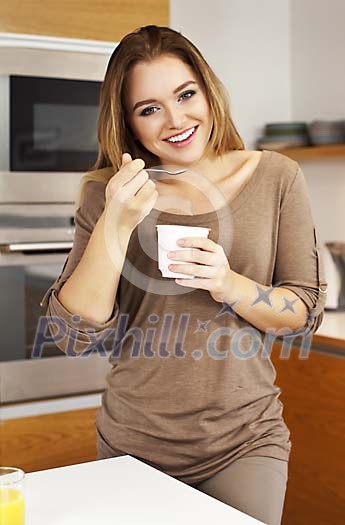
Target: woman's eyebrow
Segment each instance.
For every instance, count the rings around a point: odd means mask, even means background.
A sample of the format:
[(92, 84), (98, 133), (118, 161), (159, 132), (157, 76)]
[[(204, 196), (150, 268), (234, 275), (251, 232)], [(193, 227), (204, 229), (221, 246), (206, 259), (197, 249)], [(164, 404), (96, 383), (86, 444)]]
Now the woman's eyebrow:
[[(139, 107), (147, 104), (157, 102), (157, 100), (153, 99), (147, 99), (136, 103), (133, 108), (133, 112)], [(197, 82), (190, 80), (186, 82), (177, 87), (173, 92), (173, 94), (175, 94), (186, 87), (191, 84), (197, 84)]]

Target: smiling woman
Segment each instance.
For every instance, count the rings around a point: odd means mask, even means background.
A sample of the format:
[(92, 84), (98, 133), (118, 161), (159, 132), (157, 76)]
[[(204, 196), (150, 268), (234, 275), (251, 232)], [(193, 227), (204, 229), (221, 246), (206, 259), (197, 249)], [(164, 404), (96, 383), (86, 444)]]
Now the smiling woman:
[[(102, 87), (98, 130), (99, 152), (95, 170), (83, 178), (84, 194), (77, 209), (74, 245), (61, 275), (49, 290), (41, 304), (48, 307), (48, 317), (64, 321), (54, 328), (55, 342), (63, 351), (81, 353), (104, 349), (103, 342), (114, 330), (116, 334), (110, 360), (112, 366), (97, 417), (99, 458), (117, 455), (119, 451), (136, 457), (270, 525), (280, 524), (286, 488), (288, 461), (291, 447), (290, 434), (282, 416), (282, 406), (266, 339), (284, 336), (308, 336), (320, 326), (325, 300), (323, 275), (304, 176), (297, 163), (277, 152), (246, 151), (231, 119), (224, 87), (195, 46), (181, 34), (167, 27), (146, 26), (124, 37), (110, 59)], [(184, 234), (185, 243), (168, 246), (171, 274), (189, 274), (186, 279), (163, 278), (157, 264), (156, 224), (208, 227), (208, 239)], [(159, 165), (185, 170), (155, 183), (144, 169)], [(189, 202), (194, 201), (190, 215), (167, 212), (154, 207), (159, 195), (175, 209), (177, 199), (190, 212)]]
[[(122, 166), (122, 152), (130, 152), (133, 158), (143, 158), (146, 167), (158, 166), (167, 160), (179, 165), (185, 163), (199, 170), (201, 166), (194, 161), (216, 156), (221, 156), (235, 150), (244, 150), (244, 144), (230, 116), (228, 96), (223, 84), (217, 77), (200, 52), (190, 41), (178, 32), (166, 27), (147, 26), (125, 36), (115, 50), (109, 61), (101, 92), (98, 130), (99, 148), (98, 158), (91, 172), (84, 177), (81, 190), (77, 204), (81, 204), (87, 182), (91, 180), (101, 180), (107, 183), (112, 175), (100, 169), (111, 167), (115, 172)], [(193, 126), (195, 137), (183, 144), (175, 139), (167, 141), (172, 137), (188, 133)], [(196, 148), (187, 148), (181, 157), (183, 146), (188, 146), (192, 141)]]

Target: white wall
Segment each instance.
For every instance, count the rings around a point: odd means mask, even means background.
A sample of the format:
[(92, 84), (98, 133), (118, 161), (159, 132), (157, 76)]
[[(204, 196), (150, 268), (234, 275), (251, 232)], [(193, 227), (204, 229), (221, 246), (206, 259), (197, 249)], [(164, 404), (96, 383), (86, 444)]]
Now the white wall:
[[(327, 4), (322, 0), (262, 0), (258, 2), (251, 0), (213, 0), (201, 2), (197, 0), (170, 0), (171, 27), (182, 32), (199, 48), (224, 84), (230, 96), (232, 115), (247, 148), (253, 149), (265, 123), (278, 121), (328, 119), (345, 119), (345, 75), (344, 60), (345, 38), (345, 2), (341, 0), (330, 0)], [(320, 241), (345, 240), (345, 160), (300, 161), (308, 183), (314, 218)]]
[[(290, 0), (291, 84), (292, 88), (291, 111), (291, 118), (304, 120), (309, 122), (317, 119), (341, 120), (345, 118), (345, 0), (331, 0), (327, 2), (320, 0)], [(338, 240), (345, 241), (345, 160), (335, 159), (301, 163), (309, 187), (315, 223), (321, 240)]]
[(291, 97), (289, 62), (289, 0), (262, 0), (258, 2), (250, 0), (212, 0), (208, 1), (192, 0), (170, 0), (170, 26), (174, 29), (180, 31), (198, 47), (227, 89), (230, 99), (232, 116), (248, 150), (253, 148), (265, 122), (289, 120), (291, 109), (290, 105)]
[(330, 0), (326, 2), (322, 0), (290, 0), (290, 31), (292, 103), (292, 116), (308, 120), (319, 119), (345, 119), (345, 0)]

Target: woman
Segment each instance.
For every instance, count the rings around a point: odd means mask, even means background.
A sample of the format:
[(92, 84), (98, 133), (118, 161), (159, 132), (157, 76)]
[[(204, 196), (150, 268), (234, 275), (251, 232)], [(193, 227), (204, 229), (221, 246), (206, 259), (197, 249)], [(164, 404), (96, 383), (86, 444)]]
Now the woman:
[[(110, 59), (101, 92), (99, 126), (99, 154), (94, 171), (85, 176), (75, 218), (76, 228), (74, 244), (59, 278), (47, 292), (41, 304), (47, 309), (47, 315), (59, 317), (64, 322), (50, 325), (57, 345), (67, 353), (102, 351), (113, 335), (108, 382), (97, 417), (98, 458), (129, 454), (269, 524), (280, 524), (286, 487), (290, 443), (289, 432), (282, 417), (282, 408), (266, 337), (313, 333), (321, 323), (325, 301), (324, 281), (305, 180), (297, 163), (279, 153), (246, 150), (230, 116), (224, 88), (198, 50), (183, 35), (166, 27), (146, 26), (124, 37)], [(195, 276), (194, 280), (162, 278), (157, 266), (156, 224), (196, 225), (210, 228), (209, 238), (187, 237), (182, 251), (170, 255), (173, 271)], [(162, 165), (171, 169), (186, 168), (183, 174), (150, 180), (146, 168)]]

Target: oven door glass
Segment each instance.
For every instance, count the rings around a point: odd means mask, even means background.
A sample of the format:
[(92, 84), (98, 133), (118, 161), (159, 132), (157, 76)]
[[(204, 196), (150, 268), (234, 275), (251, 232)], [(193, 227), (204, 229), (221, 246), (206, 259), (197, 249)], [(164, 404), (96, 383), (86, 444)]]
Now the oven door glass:
[(60, 274), (63, 267), (64, 261), (58, 264), (53, 263), (0, 266), (0, 328), (1, 332), (0, 355), (0, 387), (1, 401), (4, 405), (18, 402), (56, 398), (66, 396), (95, 393), (103, 391), (106, 385), (106, 376), (111, 368), (108, 351), (104, 356), (93, 352), (86, 357), (71, 357), (62, 352), (51, 340), (50, 331), (46, 323), (43, 330), (44, 340), (42, 344), (34, 343), (40, 317), (44, 319), (46, 312), (40, 307), (40, 302), (48, 289)]
[(56, 345), (48, 341), (40, 349), (36, 347), (34, 356), (33, 354), (35, 337), (40, 317), (46, 315), (40, 305), (43, 295), (60, 274), (64, 264), (33, 264), (18, 266), (0, 266), (0, 286), (1, 292), (0, 299), (1, 343), (1, 361), (10, 361), (28, 359), (39, 357), (61, 356), (62, 352)]
[(98, 108), (101, 82), (65, 79), (18, 76), (10, 76), (10, 171), (64, 171), (69, 172), (88, 171), (96, 161), (98, 148), (97, 131)]

